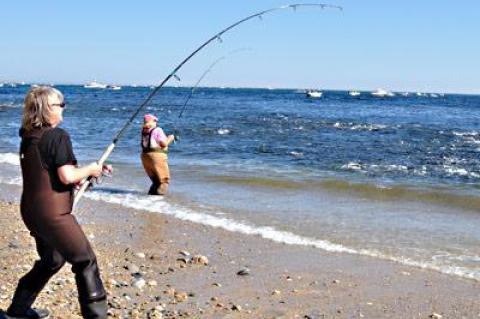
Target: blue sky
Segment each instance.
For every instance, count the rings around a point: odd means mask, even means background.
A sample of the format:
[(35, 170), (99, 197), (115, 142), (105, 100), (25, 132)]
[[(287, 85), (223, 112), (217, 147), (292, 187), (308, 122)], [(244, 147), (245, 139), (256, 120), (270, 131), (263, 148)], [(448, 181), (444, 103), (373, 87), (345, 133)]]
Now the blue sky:
[[(345, 7), (343, 13), (336, 10), (301, 9), (296, 12), (284, 10), (240, 26), (224, 37), (223, 43), (215, 43), (193, 58), (179, 73), (183, 85), (193, 85), (213, 61), (233, 50), (247, 47), (252, 49), (229, 56), (215, 67), (201, 83), (206, 86), (315, 88), (326, 89), (375, 89), (379, 87), (399, 91), (412, 91), (480, 93), (480, 42), (477, 37), (480, 30), (480, 1), (460, 1), (428, 0), (420, 1), (342, 0), (328, 2)], [(0, 4), (0, 26), (2, 42), (0, 58), (0, 81), (13, 80), (17, 81), (57, 83), (82, 83), (95, 79), (102, 82), (124, 84), (157, 84), (184, 58), (195, 48), (219, 30), (239, 19), (257, 11), (294, 2), (290, 1), (251, 0), (157, 1), (32, 1), (5, 1)]]

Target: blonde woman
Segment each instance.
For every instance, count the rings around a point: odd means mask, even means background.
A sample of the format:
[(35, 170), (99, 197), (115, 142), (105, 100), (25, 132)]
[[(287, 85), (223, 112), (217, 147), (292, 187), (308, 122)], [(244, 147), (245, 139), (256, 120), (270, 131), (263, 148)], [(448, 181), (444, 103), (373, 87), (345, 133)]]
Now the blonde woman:
[(144, 123), (142, 128), (141, 143), (142, 151), (141, 158), (143, 166), (152, 183), (148, 193), (150, 195), (165, 195), (167, 192), (170, 180), (170, 176), (168, 162), (168, 146), (175, 140), (173, 135), (166, 136), (162, 128), (157, 127), (158, 118), (151, 114), (146, 114), (144, 117)]
[(75, 185), (88, 176), (98, 177), (105, 171), (112, 171), (110, 166), (103, 167), (95, 163), (79, 168), (72, 147), (71, 141), (67, 132), (57, 126), (62, 122), (65, 105), (62, 93), (51, 87), (42, 86), (31, 89), (25, 97), (21, 134), (20, 158), (23, 181), (23, 189), (21, 199), (21, 215), (26, 226), (35, 240), (38, 254), (40, 258), (29, 272), (20, 279), (10, 306), (7, 311), (7, 318), (46, 318), (49, 314), (48, 310), (31, 308), (37, 296), (53, 275), (59, 271), (66, 262), (70, 263), (75, 277), (82, 314), (85, 319), (107, 318), (107, 309), (106, 294), (100, 276), (95, 255), (83, 231), (72, 214), (73, 192)]

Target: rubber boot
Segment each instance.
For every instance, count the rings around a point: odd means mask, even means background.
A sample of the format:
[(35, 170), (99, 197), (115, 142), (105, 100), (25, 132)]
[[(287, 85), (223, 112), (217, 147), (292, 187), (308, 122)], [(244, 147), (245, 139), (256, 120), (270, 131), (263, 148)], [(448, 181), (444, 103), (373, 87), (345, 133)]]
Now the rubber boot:
[(45, 319), (49, 318), (50, 313), (49, 311), (45, 309), (35, 308), (31, 308), (22, 313), (17, 313), (9, 311), (5, 314), (4, 318), (7, 319), (41, 319), (41, 318)]
[(158, 192), (159, 184), (157, 183), (152, 183), (152, 184), (149, 190), (148, 195), (159, 195)]
[[(19, 316), (26, 315), (31, 309), (32, 305), (37, 297), (38, 293), (36, 292), (21, 288), (22, 287), (18, 287), (13, 296), (12, 302), (8, 308), (7, 313), (10, 317), (14, 318), (15, 316)], [(30, 317), (25, 317), (28, 318)], [(36, 317), (31, 317), (34, 318)]]
[(84, 319), (107, 319), (107, 312), (108, 308), (106, 299), (102, 300), (88, 303), (84, 302), (81, 302), (81, 312)]

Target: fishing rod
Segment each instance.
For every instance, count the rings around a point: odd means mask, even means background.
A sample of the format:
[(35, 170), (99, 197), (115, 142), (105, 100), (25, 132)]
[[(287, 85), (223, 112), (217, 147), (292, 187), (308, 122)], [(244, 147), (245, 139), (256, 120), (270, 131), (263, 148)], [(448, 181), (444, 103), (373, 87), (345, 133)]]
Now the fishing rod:
[[(260, 20), (265, 15), (277, 11), (287, 9), (292, 9), (295, 11), (300, 7), (318, 7), (322, 9), (329, 8), (343, 10), (341, 6), (319, 3), (297, 3), (264, 10), (246, 17), (232, 24), (211, 37), (192, 52), (179, 64), (175, 67), (171, 73), (157, 86), (155, 88), (139, 106), (124, 125), (114, 137), (110, 145), (106, 149), (100, 158), (97, 162), (101, 166), (113, 151), (118, 141), (123, 135), (135, 118), (140, 112), (152, 99), (161, 88), (173, 77), (178, 80), (180, 80), (176, 73), (194, 56), (213, 41), (216, 40), (223, 42), (221, 36), (239, 25), (250, 20), (258, 17)], [(73, 211), (79, 201), (84, 193), (91, 183), (92, 177), (83, 180), (80, 188), (76, 193), (74, 198)]]
[(240, 52), (247, 51), (251, 50), (251, 48), (242, 48), (235, 50), (228, 53), (228, 54), (221, 57), (215, 60), (203, 73), (192, 88), (188, 96), (183, 104), (180, 112), (178, 116), (175, 120), (173, 125), (174, 129), (174, 134), (176, 142), (177, 141), (179, 140), (178, 130), (176, 128), (178, 121), (182, 116), (183, 115), (190, 100), (195, 92), (197, 88), (200, 83), (211, 70), (219, 63), (224, 60), (229, 56)]

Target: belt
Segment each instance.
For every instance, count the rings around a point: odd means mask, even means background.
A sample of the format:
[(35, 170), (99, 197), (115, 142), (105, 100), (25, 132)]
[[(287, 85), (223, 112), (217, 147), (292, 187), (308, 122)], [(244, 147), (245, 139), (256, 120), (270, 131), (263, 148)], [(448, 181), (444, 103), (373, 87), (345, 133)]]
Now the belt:
[(142, 152), (147, 153), (159, 153), (168, 154), (168, 151), (160, 148), (155, 148), (151, 149), (145, 151), (145, 150)]

